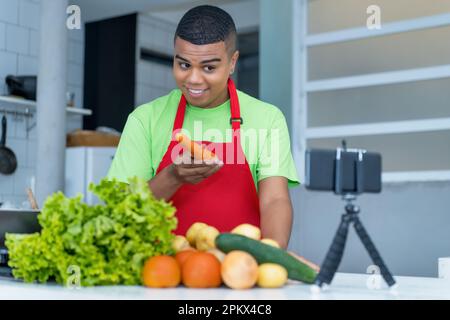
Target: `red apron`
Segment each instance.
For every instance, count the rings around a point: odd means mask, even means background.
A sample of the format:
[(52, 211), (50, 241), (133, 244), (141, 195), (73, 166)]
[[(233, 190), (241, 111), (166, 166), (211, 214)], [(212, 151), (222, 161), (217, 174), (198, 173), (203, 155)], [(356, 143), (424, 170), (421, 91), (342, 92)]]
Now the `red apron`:
[[(224, 164), (216, 173), (197, 184), (185, 184), (180, 187), (170, 200), (177, 209), (176, 214), (178, 225), (175, 234), (184, 235), (189, 227), (196, 222), (202, 222), (215, 227), (221, 232), (226, 232), (243, 223), (248, 223), (260, 227), (260, 220), (259, 201), (256, 189), (249, 166), (241, 146), (240, 137), (240, 125), (242, 121), (237, 93), (233, 81), (228, 79), (228, 89), (230, 98), (231, 114), (230, 121), (233, 131), (232, 143), (217, 143), (202, 141), (201, 143), (207, 145), (209, 150), (213, 151)], [(168, 148), (157, 170), (157, 174), (172, 162), (172, 155), (173, 151), (179, 154), (184, 150), (179, 150), (179, 146), (174, 150), (177, 144), (174, 138), (174, 133), (180, 131), (183, 124), (186, 107), (186, 98), (182, 95), (179, 104), (173, 127), (173, 136)]]

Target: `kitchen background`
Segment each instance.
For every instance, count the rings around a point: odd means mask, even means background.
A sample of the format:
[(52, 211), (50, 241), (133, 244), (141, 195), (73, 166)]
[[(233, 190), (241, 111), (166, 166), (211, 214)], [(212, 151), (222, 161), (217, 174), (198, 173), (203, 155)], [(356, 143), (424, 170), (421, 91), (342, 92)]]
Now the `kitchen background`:
[[(336, 148), (345, 137), (351, 147), (361, 147), (383, 153), (383, 192), (378, 195), (363, 195), (357, 200), (362, 209), (361, 218), (392, 272), (399, 275), (437, 276), (437, 258), (450, 255), (450, 96), (450, 0), (282, 0), (223, 0), (219, 1), (159, 0), (75, 0), (69, 3), (81, 6), (82, 30), (67, 30), (66, 91), (75, 93), (75, 110), (69, 109), (66, 114), (66, 133), (79, 129), (95, 129), (101, 126), (120, 131), (133, 108), (169, 92), (175, 85), (171, 72), (172, 39), (176, 24), (186, 10), (196, 5), (208, 3), (220, 6), (234, 16), (238, 29), (241, 55), (236, 80), (240, 89), (278, 106), (288, 119), (298, 172), (303, 175), (303, 153), (306, 147)], [(47, 0), (0, 0), (0, 80), (9, 75), (37, 75), (39, 71), (42, 2)], [(295, 215), (290, 247), (313, 261), (321, 263), (338, 225), (344, 202), (332, 194), (309, 192), (302, 186), (291, 191)], [(36, 188), (38, 140), (36, 106), (0, 98), (0, 110), (25, 112), (28, 108), (33, 117), (27, 118), (8, 113), (7, 145), (18, 155), (18, 169), (12, 176), (0, 175), (0, 201), (18, 207), (27, 205), (26, 187)], [(71, 148), (65, 162), (65, 192), (71, 194), (84, 191), (89, 180), (98, 180), (108, 169), (114, 148)], [(352, 231), (340, 271), (365, 273), (371, 261)], [(381, 30), (366, 29), (367, 7), (377, 4), (381, 10)], [(0, 83), (0, 94), (8, 95), (3, 79)]]

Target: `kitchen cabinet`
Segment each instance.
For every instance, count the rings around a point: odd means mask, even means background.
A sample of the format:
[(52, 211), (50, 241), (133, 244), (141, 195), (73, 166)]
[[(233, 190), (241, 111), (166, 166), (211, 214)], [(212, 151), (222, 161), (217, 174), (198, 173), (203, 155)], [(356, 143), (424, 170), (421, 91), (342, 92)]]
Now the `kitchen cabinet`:
[(98, 203), (99, 201), (93, 194), (88, 191), (89, 184), (92, 183), (96, 184), (107, 175), (108, 171), (113, 159), (116, 149), (115, 147), (72, 147), (66, 149), (65, 182), (65, 194), (69, 197), (74, 197), (79, 193), (83, 195), (85, 202), (90, 205)]

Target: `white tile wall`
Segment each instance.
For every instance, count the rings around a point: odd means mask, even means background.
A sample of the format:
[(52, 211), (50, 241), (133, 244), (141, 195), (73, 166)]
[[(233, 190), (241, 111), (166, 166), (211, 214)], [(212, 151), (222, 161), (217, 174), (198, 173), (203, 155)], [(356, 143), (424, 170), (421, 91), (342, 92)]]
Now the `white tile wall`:
[(153, 87), (141, 84), (138, 84), (136, 88), (136, 106), (138, 106), (144, 104), (157, 98), (156, 93)]
[(0, 21), (9, 23), (13, 24), (17, 24), (18, 22), (18, 11), (19, 1), (17, 0), (0, 0)]
[[(22, 194), (26, 194), (26, 188), (30, 186), (32, 182), (32, 178), (35, 174), (35, 169), (33, 168), (27, 168), (20, 166), (17, 170), (15, 174), (15, 176), (13, 194), (18, 196)], [(23, 196), (24, 201), (26, 200), (25, 196), (24, 198)], [(20, 203), (16, 204), (20, 206)]]
[[(27, 161), (25, 165), (25, 166), (29, 168), (33, 168), (35, 164), (35, 162), (37, 158), (37, 139), (35, 134), (34, 137), (30, 137), (27, 141)], [(34, 127), (33, 131), (36, 132), (36, 130)]]
[(28, 164), (27, 159), (27, 140), (23, 139), (19, 139), (13, 138), (10, 137), (7, 141), (7, 145), (14, 153), (16, 157), (19, 169), (27, 165)]
[[(75, 94), (75, 106), (78, 107), (84, 107), (83, 102), (82, 104), (83, 99), (83, 95), (82, 97), (83, 92), (83, 88), (80, 86), (76, 86), (68, 84), (67, 89), (67, 91), (74, 92)], [(85, 106), (88, 107), (90, 106)]]
[(176, 87), (175, 81), (173, 77), (171, 67), (151, 62), (145, 61), (139, 59), (139, 53), (141, 48), (145, 48), (171, 56), (173, 55), (173, 38), (176, 27), (175, 24), (161, 20), (145, 14), (138, 15), (137, 46), (138, 60), (136, 66), (136, 106), (146, 103), (166, 94)]
[(172, 73), (172, 67), (166, 66), (156, 63), (144, 61), (140, 61), (138, 64), (138, 71), (137, 69), (138, 80), (137, 78), (138, 83), (156, 87), (165, 88), (167, 85), (167, 78), (173, 78)]
[[(0, 94), (6, 94), (5, 77), (9, 74), (26, 74), (37, 75), (39, 60), (40, 0), (0, 0)], [(24, 118), (8, 115), (7, 145), (14, 151), (18, 159), (18, 168), (14, 174), (8, 176), (0, 175), (0, 202), (8, 201), (20, 207), (26, 200), (25, 188), (30, 185), (36, 170), (35, 162), (37, 149), (36, 125), (27, 133), (26, 128), (35, 123), (35, 117), (26, 122)], [(75, 92), (76, 107), (82, 107), (84, 50), (84, 29), (68, 31), (69, 42), (68, 53), (68, 83), (67, 90)], [(78, 129), (83, 125), (81, 116), (68, 115), (67, 120), (67, 131)], [(0, 109), (17, 110), (17, 106), (9, 104), (0, 103)]]
[(74, 86), (81, 87), (83, 82), (83, 70), (79, 68), (79, 66), (75, 64), (71, 63), (68, 64), (67, 75), (67, 83), (70, 85)]
[[(85, 107), (83, 103), (84, 60), (84, 27), (79, 30), (69, 30), (68, 59), (67, 81), (68, 85), (67, 90), (75, 93), (75, 106), (80, 108)], [(69, 122), (67, 127), (68, 131), (82, 127), (82, 118), (78, 116), (70, 116)]]
[(0, 22), (0, 50), (3, 49), (5, 49), (6, 45), (6, 24)]
[(19, 9), (19, 24), (22, 26), (30, 28), (30, 29), (39, 30), (40, 22), (40, 7), (39, 3), (32, 2), (28, 0), (20, 0)]
[(69, 54), (69, 62), (74, 64), (79, 65), (83, 64), (84, 57), (84, 50), (83, 43), (76, 41), (70, 41), (69, 44), (68, 48)]
[(4, 51), (0, 51), (0, 80), (4, 85), (4, 81), (5, 77), (9, 74), (16, 74), (17, 72), (17, 54)]
[(39, 32), (35, 30), (30, 30), (30, 49), (29, 54), (32, 56), (38, 56), (39, 54), (39, 46), (40, 48), (39, 39)]
[[(13, 120), (13, 117), (9, 116), (7, 116), (7, 120), (6, 124), (7, 128), (6, 133), (7, 145), (9, 145), (11, 138), (15, 138), (16, 134), (15, 136), (16, 126), (15, 121), (11, 121)], [(0, 115), (3, 116), (3, 115), (4, 114)]]
[(7, 198), (7, 196), (12, 196), (14, 193), (14, 178), (13, 174), (8, 176), (1, 176), (0, 181), (0, 201), (5, 201)]
[(28, 54), (29, 50), (29, 46), (30, 38), (29, 40), (30, 33), (28, 28), (22, 27), (9, 24), (6, 27), (6, 50), (10, 52), (21, 54)]
[[(22, 202), (26, 200), (25, 186), (30, 186), (30, 182), (35, 173), (35, 165), (34, 161), (31, 161), (29, 155), (29, 143), (34, 130), (34, 138), (36, 129), (32, 129), (27, 140), (26, 127), (26, 122), (22, 117), (18, 117), (14, 115), (8, 114), (7, 117), (7, 134), (6, 145), (15, 153), (18, 164), (18, 168), (14, 174), (6, 176), (0, 174), (0, 201), (8, 200), (17, 206), (20, 206)], [(17, 110), (17, 106), (9, 104), (0, 104), (1, 109), (5, 109), (11, 111)], [(30, 120), (29, 125), (34, 122), (34, 118)]]
[(177, 87), (176, 82), (173, 75), (172, 68), (171, 67), (170, 72), (169, 76), (166, 79), (166, 88), (170, 90), (171, 90)]
[(139, 45), (146, 48), (150, 48), (153, 47), (154, 29), (155, 28), (151, 25), (141, 20), (143, 19), (138, 18), (138, 41)]
[[(31, 126), (35, 123), (36, 119), (34, 118), (29, 118), (28, 120), (22, 117), (14, 117), (13, 115), (13, 122), (15, 126), (15, 132), (14, 137), (20, 139), (36, 139), (36, 126), (33, 127)], [(33, 128), (27, 133), (27, 132), (26, 128), (31, 128), (31, 127)]]
[(77, 41), (83, 43), (84, 43), (84, 28), (83, 25), (81, 29), (76, 29), (70, 30), (68, 31), (69, 35), (69, 40)]
[(18, 69), (17, 73), (23, 75), (34, 75), (38, 74), (38, 63), (39, 65), (38, 58), (35, 56), (19, 55), (18, 58)]

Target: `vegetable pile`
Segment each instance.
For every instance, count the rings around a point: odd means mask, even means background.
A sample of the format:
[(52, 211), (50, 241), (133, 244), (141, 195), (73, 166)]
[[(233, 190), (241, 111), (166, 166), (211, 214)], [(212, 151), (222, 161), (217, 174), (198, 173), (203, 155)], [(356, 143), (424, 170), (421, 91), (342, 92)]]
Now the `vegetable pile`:
[(103, 180), (97, 186), (91, 185), (90, 189), (104, 204), (89, 206), (82, 201), (82, 197), (67, 198), (60, 191), (47, 199), (38, 217), (42, 229), (40, 233), (23, 235), (19, 234), (6, 234), (6, 243), (9, 253), (9, 264), (13, 269), (13, 275), (28, 282), (55, 280), (59, 283), (66, 284), (70, 281), (74, 270), (79, 270), (79, 282), (83, 286), (124, 284), (124, 285), (142, 284), (141, 274), (144, 263), (149, 257), (173, 253), (172, 244), (174, 237), (172, 232), (176, 227), (175, 208), (165, 201), (155, 199), (148, 187), (146, 182), (134, 177), (128, 184), (113, 181)]
[[(214, 288), (220, 286), (222, 282), (231, 289), (250, 289), (256, 285), (262, 288), (282, 288), (290, 279), (310, 284), (315, 280), (320, 267), (299, 256), (280, 247), (279, 243), (273, 239), (267, 238), (261, 238), (262, 233), (259, 227), (246, 223), (239, 225), (232, 229), (230, 233), (220, 233), (218, 229), (203, 222), (195, 222), (188, 229), (185, 236), (177, 235), (173, 242), (173, 248), (176, 253), (175, 257), (167, 256), (159, 256), (153, 257), (146, 262), (143, 273), (145, 286), (159, 288), (172, 288), (177, 286), (181, 283), (188, 288)], [(173, 267), (178, 262), (179, 268)]]

